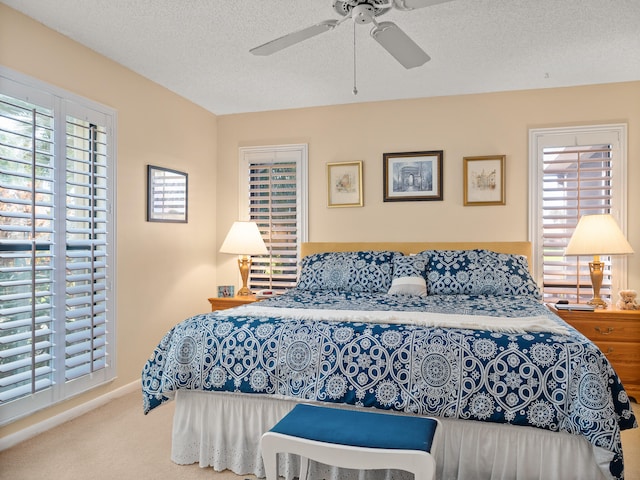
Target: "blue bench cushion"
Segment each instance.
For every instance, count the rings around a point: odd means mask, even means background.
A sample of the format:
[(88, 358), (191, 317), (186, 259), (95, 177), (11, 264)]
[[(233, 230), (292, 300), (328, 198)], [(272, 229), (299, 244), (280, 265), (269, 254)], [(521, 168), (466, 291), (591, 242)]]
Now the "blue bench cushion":
[(327, 443), (359, 447), (414, 450), (430, 452), (437, 424), (434, 419), (414, 416), (397, 415), (345, 409), (329, 408), (304, 404), (297, 404), (294, 409), (272, 428), (270, 432)]

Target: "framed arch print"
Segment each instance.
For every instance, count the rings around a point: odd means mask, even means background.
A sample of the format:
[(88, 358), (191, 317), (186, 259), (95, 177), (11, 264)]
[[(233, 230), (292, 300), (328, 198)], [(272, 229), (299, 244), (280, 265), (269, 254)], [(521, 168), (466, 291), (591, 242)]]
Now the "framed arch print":
[(383, 153), (383, 198), (384, 202), (397, 201), (443, 201), (443, 150), (434, 151), (390, 153)]

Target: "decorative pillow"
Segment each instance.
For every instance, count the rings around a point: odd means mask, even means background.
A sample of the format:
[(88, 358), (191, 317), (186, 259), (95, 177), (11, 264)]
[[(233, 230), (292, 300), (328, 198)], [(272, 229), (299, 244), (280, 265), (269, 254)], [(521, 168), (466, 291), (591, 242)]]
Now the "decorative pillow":
[(306, 257), (302, 260), (302, 266), (297, 288), (303, 290), (334, 290), (376, 293), (386, 293), (391, 287), (393, 259), (396, 253), (389, 251), (358, 251), (356, 252), (331, 252), (314, 254)]
[(426, 274), (428, 257), (422, 255), (402, 256), (396, 255), (393, 260), (393, 276), (391, 286), (388, 292), (391, 295), (404, 295), (426, 297), (427, 293)]
[(427, 279), (427, 287), (430, 294), (437, 295), (453, 295), (458, 294), (481, 295), (530, 295), (541, 299), (539, 290), (529, 271), (526, 257), (518, 255), (505, 254), (484, 250), (432, 250), (421, 253), (429, 256)]

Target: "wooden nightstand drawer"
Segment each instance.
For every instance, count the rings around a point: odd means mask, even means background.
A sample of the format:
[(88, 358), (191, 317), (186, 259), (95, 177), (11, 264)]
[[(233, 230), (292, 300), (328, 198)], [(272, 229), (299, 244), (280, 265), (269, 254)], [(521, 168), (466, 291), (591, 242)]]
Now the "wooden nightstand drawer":
[(587, 320), (570, 318), (569, 320), (565, 320), (590, 339), (597, 342), (604, 341), (636, 341), (640, 342), (640, 322), (635, 322), (631, 320), (617, 320), (603, 318), (601, 319)]
[(594, 342), (607, 357), (614, 367), (619, 376), (630, 383), (640, 383), (640, 344), (631, 342), (617, 342), (599, 341)]

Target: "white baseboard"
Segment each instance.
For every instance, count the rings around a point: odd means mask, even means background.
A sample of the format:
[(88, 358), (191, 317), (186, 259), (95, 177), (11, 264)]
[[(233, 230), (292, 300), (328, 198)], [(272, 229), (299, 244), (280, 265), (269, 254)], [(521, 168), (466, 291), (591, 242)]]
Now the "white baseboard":
[(137, 380), (80, 405), (72, 408), (62, 413), (2, 438), (0, 438), (0, 452), (44, 432), (106, 404), (112, 400), (141, 389), (141, 381)]

